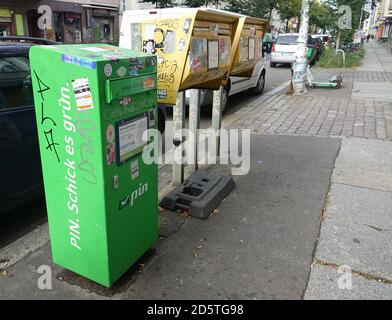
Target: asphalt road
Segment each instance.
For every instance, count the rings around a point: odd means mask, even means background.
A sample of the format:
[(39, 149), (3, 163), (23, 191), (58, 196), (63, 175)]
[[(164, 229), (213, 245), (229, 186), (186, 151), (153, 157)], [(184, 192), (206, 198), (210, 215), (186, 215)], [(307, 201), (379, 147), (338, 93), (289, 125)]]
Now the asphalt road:
[[(32, 231), (36, 227), (45, 223), (46, 221), (46, 209), (44, 200), (44, 196), (23, 206), (1, 216), (0, 231), (0, 248), (4, 247), (20, 237)], [(270, 68), (269, 63), (269, 57), (267, 57), (267, 63), (266, 82), (263, 94), (264, 94), (274, 89), (283, 83), (289, 80), (290, 76), (290, 70), (289, 66), (280, 66), (276, 68)], [(230, 97), (229, 105), (225, 113), (224, 117), (234, 112), (240, 108), (245, 104), (256, 98), (244, 92)], [(211, 122), (211, 110), (204, 109), (201, 113), (201, 127), (206, 128), (210, 126)], [(171, 125), (168, 123), (167, 132), (171, 134)], [(170, 111), (167, 120), (172, 120)]]

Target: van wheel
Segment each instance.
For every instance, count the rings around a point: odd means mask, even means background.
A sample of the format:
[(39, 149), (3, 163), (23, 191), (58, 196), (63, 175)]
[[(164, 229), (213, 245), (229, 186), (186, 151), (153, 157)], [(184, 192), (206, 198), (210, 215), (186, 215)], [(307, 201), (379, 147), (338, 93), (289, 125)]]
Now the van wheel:
[(271, 68), (275, 68), (276, 67), (276, 63), (272, 62), (270, 62), (270, 66)]
[(252, 94), (257, 95), (261, 95), (264, 89), (265, 83), (265, 72), (263, 71), (260, 76), (255, 87), (250, 90)]

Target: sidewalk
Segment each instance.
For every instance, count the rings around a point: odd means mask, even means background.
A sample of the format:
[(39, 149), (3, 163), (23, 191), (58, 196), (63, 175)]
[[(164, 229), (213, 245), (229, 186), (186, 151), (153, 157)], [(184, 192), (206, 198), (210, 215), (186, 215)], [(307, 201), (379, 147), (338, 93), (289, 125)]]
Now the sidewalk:
[[(0, 274), (0, 299), (108, 299), (366, 299), (392, 299), (392, 167), (392, 101), (388, 95), (378, 94), (376, 89), (392, 84), (392, 72), (384, 68), (389, 66), (379, 62), (379, 71), (366, 70), (367, 60), (360, 69), (343, 71), (344, 86), (340, 89), (311, 90), (306, 96), (294, 97), (281, 92), (261, 96), (225, 119), (224, 128), (252, 129), (250, 171), (247, 175), (234, 177), (237, 186), (208, 220), (193, 219), (174, 212), (160, 212), (160, 240), (112, 289), (105, 289), (52, 264), (49, 241), (44, 237), (34, 251)], [(53, 290), (41, 290), (37, 289), (38, 269), (42, 265), (50, 265), (53, 273)], [(382, 61), (387, 61), (389, 56), (377, 43), (371, 43), (365, 47), (367, 59), (374, 60), (374, 54)], [(160, 171), (160, 188), (167, 184), (171, 172), (165, 169)], [(230, 167), (217, 165), (210, 168), (213, 173), (229, 174)], [(319, 69), (315, 73), (319, 77), (327, 77), (336, 71)], [(348, 280), (343, 282), (345, 288), (340, 288), (342, 275), (351, 277), (351, 290)], [(349, 267), (353, 273), (339, 273), (341, 265)], [(370, 95), (358, 96), (365, 89), (369, 91)], [(363, 82), (367, 84), (366, 88), (360, 87)]]
[(392, 53), (390, 47), (378, 43), (374, 40), (370, 40), (369, 42), (364, 44), (365, 52), (364, 62), (362, 66), (357, 69), (363, 72), (363, 70), (368, 71), (392, 72)]

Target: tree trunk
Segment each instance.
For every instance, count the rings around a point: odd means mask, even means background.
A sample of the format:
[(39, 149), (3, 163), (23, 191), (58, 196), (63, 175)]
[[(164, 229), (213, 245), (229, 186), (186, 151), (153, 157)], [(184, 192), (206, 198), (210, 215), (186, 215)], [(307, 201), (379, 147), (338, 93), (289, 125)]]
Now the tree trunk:
[(294, 95), (302, 95), (307, 92), (305, 84), (306, 84), (308, 63), (307, 58), (308, 31), (309, 25), (309, 14), (310, 0), (304, 0), (302, 3), (301, 22), (299, 32), (297, 49), (294, 60), (293, 67), (292, 83), (294, 90)]

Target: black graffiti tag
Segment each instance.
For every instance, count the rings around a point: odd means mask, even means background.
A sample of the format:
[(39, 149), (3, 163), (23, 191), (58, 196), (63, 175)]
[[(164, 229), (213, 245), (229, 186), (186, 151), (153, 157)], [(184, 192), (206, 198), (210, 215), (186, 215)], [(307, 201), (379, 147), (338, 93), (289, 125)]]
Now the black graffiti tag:
[(178, 69), (178, 65), (176, 60), (164, 60), (158, 67), (159, 70), (157, 75), (158, 81), (160, 81), (164, 83), (170, 83), (170, 84), (174, 83), (175, 79), (175, 74)]
[[(45, 113), (45, 95), (50, 89), (50, 87), (42, 81), (34, 69), (34, 73), (38, 86), (37, 94), (38, 92), (41, 98), (40, 105), (41, 109), (40, 110), (41, 117), (40, 122), (43, 128), (43, 132), (47, 144), (46, 149), (54, 153), (58, 162), (61, 162), (56, 148), (59, 144), (54, 141), (53, 132), (53, 126), (57, 126), (57, 125), (53, 118)], [(50, 121), (48, 125), (44, 125), (46, 121)], [(48, 126), (48, 130), (44, 129)]]

